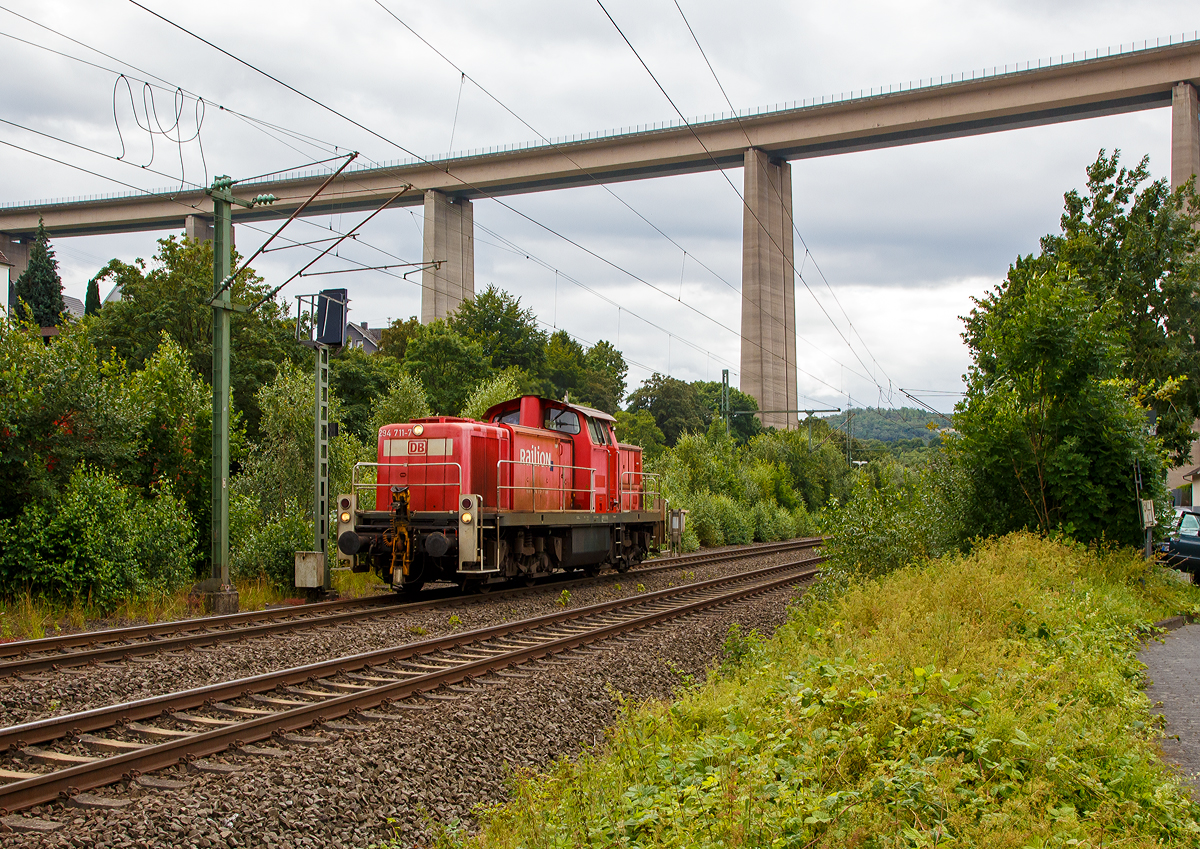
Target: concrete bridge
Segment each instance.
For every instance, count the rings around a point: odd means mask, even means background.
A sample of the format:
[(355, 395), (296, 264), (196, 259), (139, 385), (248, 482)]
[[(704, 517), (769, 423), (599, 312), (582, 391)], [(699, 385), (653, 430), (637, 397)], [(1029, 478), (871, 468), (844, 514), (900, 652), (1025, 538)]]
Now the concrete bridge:
[[(346, 171), (304, 214), (319, 215), (376, 208), (407, 183), (416, 189), (395, 201), (394, 207), (424, 205), (423, 261), (442, 260), (440, 268), (423, 271), (422, 322), (446, 316), (473, 293), (473, 199), (744, 166), (741, 387), (766, 410), (794, 410), (797, 406), (791, 160), (982, 134), (1170, 106), (1173, 110), (1171, 176), (1174, 187), (1200, 173), (1200, 124), (1197, 117), (1197, 87), (1200, 83), (1200, 41), (1193, 40), (1039, 67), (1029, 65), (972, 79), (959, 75), (924, 85), (694, 123), (646, 127), (563, 142), (535, 144), (480, 154)], [(201, 191), (152, 193), (0, 207), (0, 249), (14, 265), (13, 279), (26, 267), (29, 240), (41, 216), (54, 237), (182, 228), (191, 238), (211, 238), (211, 202)], [(240, 184), (248, 193), (271, 192), (281, 199), (269, 209), (238, 210), (235, 221), (275, 218), (295, 210), (327, 178), (324, 172)], [(764, 425), (795, 426), (794, 415), (765, 415)]]

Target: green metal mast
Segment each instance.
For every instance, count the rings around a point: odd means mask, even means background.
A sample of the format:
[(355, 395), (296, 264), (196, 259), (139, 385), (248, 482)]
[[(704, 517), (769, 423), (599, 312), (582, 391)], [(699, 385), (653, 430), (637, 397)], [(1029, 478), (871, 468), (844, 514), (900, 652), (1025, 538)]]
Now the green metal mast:
[(229, 565), (229, 466), (231, 313), (246, 309), (231, 302), (233, 239), (231, 213), (232, 205), (237, 204), (248, 208), (256, 204), (273, 202), (273, 197), (261, 196), (253, 201), (245, 201), (234, 197), (231, 190), (234, 182), (229, 176), (217, 176), (206, 192), (213, 200), (213, 269), (214, 293), (210, 303), (213, 308), (212, 347), (213, 364), (212, 373), (213, 401), (212, 432), (212, 528), (211, 547), (212, 567), (211, 578), (204, 583), (207, 607), (216, 613), (236, 612), (238, 605), (237, 590), (231, 585)]
[[(230, 388), (230, 330), (232, 306), (229, 288), (225, 283), (231, 274), (232, 233), (231, 206), (234, 201), (231, 193), (232, 181), (227, 175), (215, 178), (208, 192), (213, 199), (214, 212), (213, 265), (214, 288), (212, 348), (213, 362), (212, 375), (213, 397), (212, 438), (212, 537), (211, 544), (213, 592), (229, 592), (231, 587), (229, 567), (228, 480), (229, 466)], [(236, 608), (237, 602), (235, 592), (232, 605)]]

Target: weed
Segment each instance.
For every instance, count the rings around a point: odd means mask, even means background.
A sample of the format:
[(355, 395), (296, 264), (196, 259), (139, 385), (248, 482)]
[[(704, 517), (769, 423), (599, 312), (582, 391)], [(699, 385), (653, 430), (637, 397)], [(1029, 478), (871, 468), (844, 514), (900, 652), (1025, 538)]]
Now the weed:
[(638, 583), (636, 586), (636, 592), (640, 594), (646, 592), (646, 588), (644, 584)]
[(616, 591), (620, 591), (622, 589), (622, 585), (619, 583), (615, 583), (614, 587)]
[(755, 650), (762, 642), (762, 638), (756, 630), (752, 629), (747, 634), (743, 634), (739, 623), (734, 622), (730, 625), (723, 643), (721, 655), (722, 659), (719, 669), (720, 674), (725, 677), (731, 677), (751, 657)]
[(563, 589), (557, 601), (558, 605), (564, 609), (569, 606), (571, 597), (569, 590)]
[(622, 704), (605, 747), (553, 765), (546, 775), (516, 778), (508, 804), (480, 811), (476, 835), (452, 835), (447, 845), (485, 847), (601, 845), (648, 846), (934, 846), (1198, 846), (1197, 808), (1156, 753), (1161, 734), (1153, 722), (1136, 652), (1149, 623), (1200, 604), (1200, 589), (1174, 582), (1130, 552), (1090, 550), (1024, 533), (980, 543), (975, 552), (905, 567), (874, 581), (841, 583), (844, 592), (792, 610), (789, 621), (770, 639), (732, 628), (724, 641), (725, 664), (736, 671), (681, 691), (675, 703)]
[(462, 623), (460, 617), (456, 614), (451, 614), (448, 620), (448, 625), (452, 628), (461, 626)]
[(409, 633), (417, 636), (424, 636), (428, 634), (428, 630), (421, 626), (410, 626), (406, 629)]

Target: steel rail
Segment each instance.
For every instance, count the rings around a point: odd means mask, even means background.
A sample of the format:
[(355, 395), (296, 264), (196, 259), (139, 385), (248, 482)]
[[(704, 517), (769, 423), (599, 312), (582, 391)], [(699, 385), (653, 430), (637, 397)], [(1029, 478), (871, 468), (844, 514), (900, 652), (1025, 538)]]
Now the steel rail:
[(79, 733), (107, 728), (117, 723), (156, 717), (164, 712), (197, 707), (212, 702), (304, 682), (309, 679), (446, 650), (467, 644), (514, 634), (635, 605), (767, 576), (780, 571), (823, 561), (825, 558), (810, 558), (638, 595), (551, 613), (526, 619), (366, 652), (183, 691), (155, 696), (131, 702), (38, 720), (0, 729), (0, 752)]
[[(495, 656), (472, 660), (345, 695), (331, 694), (329, 698), (267, 714), (206, 731), (0, 786), (0, 813), (25, 808), (120, 780), (133, 778), (145, 772), (191, 761), (197, 758), (335, 719), (512, 666), (755, 595), (814, 576), (817, 568), (801, 568), (822, 557), (742, 574), (740, 582), (730, 578), (707, 581), (632, 599), (595, 605), (565, 614), (557, 614), (458, 635), (456, 639), (433, 642), (481, 643), (483, 634), (507, 628), (507, 632), (491, 635), (503, 637), (569, 618), (580, 619), (620, 607), (646, 606), (655, 597), (695, 595), (717, 583), (742, 583), (760, 576), (766, 580), (615, 622), (602, 623), (597, 627), (514, 649)], [(364, 655), (342, 661), (363, 665)], [(764, 574), (790, 571), (787, 575), (768, 577)], [(245, 682), (231, 682), (224, 687), (234, 687)], [(304, 675), (309, 666), (295, 671)], [(110, 713), (127, 706), (115, 706)]]
[[(325, 627), (363, 618), (372, 618), (445, 605), (459, 605), (487, 599), (526, 594), (549, 585), (544, 583), (531, 588), (516, 588), (489, 593), (397, 603), (391, 593), (368, 599), (342, 600), (141, 626), (92, 632), (0, 645), (0, 657), (24, 655), (14, 659), (0, 661), (0, 679), (15, 675), (104, 662), (255, 637), (267, 636), (302, 629)], [(633, 578), (694, 563), (716, 563), (818, 546), (822, 540), (813, 538), (703, 555), (691, 555), (652, 561), (652, 565), (620, 574)], [(575, 586), (603, 579), (595, 576), (555, 581), (550, 587)], [(349, 612), (327, 613), (345, 608), (352, 608)], [(139, 638), (145, 642), (128, 643), (124, 641)], [(80, 646), (87, 647), (74, 651), (62, 651)]]

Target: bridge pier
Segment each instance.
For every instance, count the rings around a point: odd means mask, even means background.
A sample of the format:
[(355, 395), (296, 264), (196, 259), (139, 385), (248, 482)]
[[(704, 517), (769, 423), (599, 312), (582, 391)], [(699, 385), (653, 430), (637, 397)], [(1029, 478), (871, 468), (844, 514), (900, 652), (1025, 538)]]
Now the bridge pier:
[(451, 197), (441, 192), (430, 190), (424, 194), (423, 264), (440, 263), (438, 268), (426, 267), (422, 272), (422, 301), (421, 320), (423, 324), (444, 318), (454, 311), (462, 301), (474, 298), (473, 211), (470, 199)]
[[(764, 151), (749, 148), (744, 156), (743, 253), (741, 319), (741, 390), (754, 398), (762, 410), (794, 410), (798, 408), (794, 285), (795, 274), (792, 211), (791, 167), (786, 161), (772, 161)], [(785, 429), (798, 427), (796, 413), (762, 415), (762, 425)]]
[(213, 221), (211, 217), (198, 215), (188, 215), (185, 219), (185, 236), (190, 240), (198, 242), (212, 241), (214, 237)]
[(1171, 160), (1171, 187), (1177, 188), (1200, 173), (1200, 115), (1198, 115), (1198, 99), (1196, 87), (1189, 82), (1185, 81), (1175, 84), (1172, 93), (1172, 137)]

